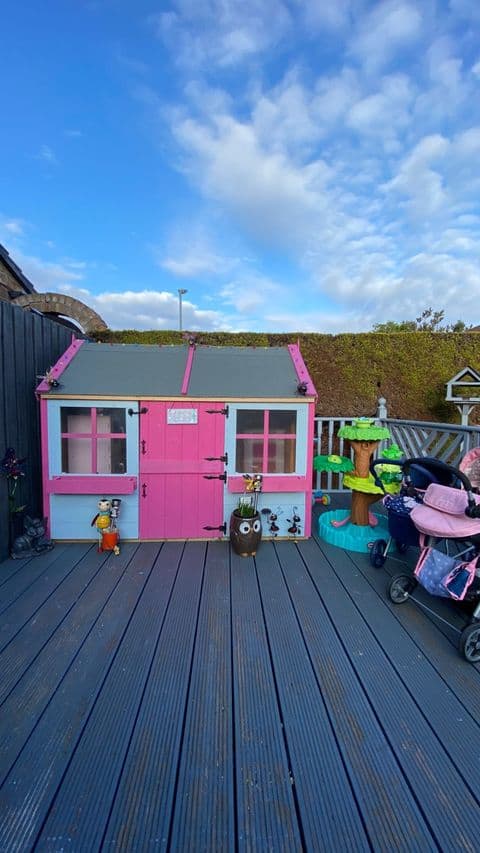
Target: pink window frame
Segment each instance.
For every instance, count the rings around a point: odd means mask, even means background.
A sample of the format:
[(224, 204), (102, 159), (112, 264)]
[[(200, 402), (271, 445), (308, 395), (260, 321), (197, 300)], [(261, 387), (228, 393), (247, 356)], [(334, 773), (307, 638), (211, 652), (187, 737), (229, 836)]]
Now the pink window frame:
[[(62, 443), (64, 438), (90, 439), (92, 443), (91, 452), (91, 469), (90, 473), (94, 475), (98, 474), (97, 469), (98, 458), (97, 447), (97, 442), (99, 438), (103, 439), (124, 438), (126, 441), (127, 433), (97, 433), (97, 412), (98, 408), (108, 408), (108, 406), (91, 407), (85, 406), (80, 408), (90, 408), (91, 426), (91, 432), (87, 433), (81, 432), (61, 432), (61, 437)], [(60, 416), (63, 408), (78, 408), (73, 406), (62, 406), (60, 410)]]
[[(286, 434), (282, 433), (269, 433), (270, 413), (271, 409), (262, 409), (264, 417), (264, 426), (263, 433), (240, 433), (236, 432), (235, 445), (235, 456), (237, 449), (237, 439), (249, 439), (263, 442), (262, 467), (262, 474), (268, 474), (268, 444), (270, 439), (297, 440), (297, 433), (290, 433)], [(294, 415), (297, 416), (296, 410)]]

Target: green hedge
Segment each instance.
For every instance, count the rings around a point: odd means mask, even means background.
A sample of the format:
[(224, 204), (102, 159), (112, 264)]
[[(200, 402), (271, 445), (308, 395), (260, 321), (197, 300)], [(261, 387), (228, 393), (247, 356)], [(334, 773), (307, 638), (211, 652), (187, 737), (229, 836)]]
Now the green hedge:
[[(324, 416), (352, 415), (350, 416), (375, 415), (378, 395), (386, 397), (389, 417), (459, 423), (459, 414), (455, 406), (445, 402), (446, 383), (463, 368), (469, 366), (480, 372), (480, 334), (475, 332), (453, 333), (430, 332), (341, 334), (335, 336), (323, 334), (289, 334), (201, 332), (193, 334), (199, 344), (219, 346), (279, 346), (298, 342), (304, 359), (318, 393), (317, 413)], [(143, 331), (128, 330), (103, 332), (96, 335), (97, 341), (137, 344), (180, 344), (185, 342), (185, 334), (174, 331)], [(480, 404), (470, 416), (470, 423), (480, 423)]]

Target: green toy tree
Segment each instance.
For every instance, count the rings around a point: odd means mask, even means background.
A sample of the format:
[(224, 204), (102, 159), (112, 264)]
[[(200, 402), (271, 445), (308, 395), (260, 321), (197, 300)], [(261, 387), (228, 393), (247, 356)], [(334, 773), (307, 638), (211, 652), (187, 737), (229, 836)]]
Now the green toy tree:
[(358, 418), (353, 421), (351, 425), (341, 427), (337, 436), (350, 440), (354, 458), (354, 470), (344, 475), (344, 485), (352, 490), (352, 500), (350, 522), (355, 525), (364, 526), (375, 523), (369, 511), (370, 505), (378, 500), (383, 491), (375, 484), (369, 469), (371, 459), (380, 442), (390, 437), (390, 431), (384, 427), (376, 426), (373, 419), (367, 418)]

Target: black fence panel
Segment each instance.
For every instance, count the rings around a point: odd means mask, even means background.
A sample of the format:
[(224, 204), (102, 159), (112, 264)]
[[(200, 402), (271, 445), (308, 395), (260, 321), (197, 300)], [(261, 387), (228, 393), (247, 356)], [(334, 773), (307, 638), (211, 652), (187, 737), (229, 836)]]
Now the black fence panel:
[[(18, 458), (26, 457), (25, 476), (19, 479), (15, 500), (17, 505), (26, 505), (29, 514), (39, 516), (42, 509), (41, 476), (40, 409), (35, 394), (35, 390), (47, 370), (52, 367), (71, 343), (73, 331), (39, 314), (28, 311), (7, 302), (0, 301), (0, 460), (8, 447), (14, 448)], [(4, 476), (0, 476), (0, 560), (8, 556), (9, 538), (9, 516), (7, 482)]]

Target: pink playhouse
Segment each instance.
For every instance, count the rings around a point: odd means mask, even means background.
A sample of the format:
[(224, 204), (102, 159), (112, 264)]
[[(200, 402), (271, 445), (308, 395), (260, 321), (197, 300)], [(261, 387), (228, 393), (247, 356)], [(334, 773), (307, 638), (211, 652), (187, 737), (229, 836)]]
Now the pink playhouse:
[[(297, 346), (262, 348), (251, 347), (169, 346), (101, 344), (75, 340), (37, 389), (41, 407), (44, 514), (49, 518), (51, 537), (57, 540), (88, 540), (97, 537), (92, 522), (100, 498), (121, 499), (120, 531), (122, 540), (207, 539), (227, 537), (229, 518), (244, 487), (244, 474), (263, 474), (259, 507), (277, 515), (276, 535), (288, 538), (293, 514), (299, 518), (295, 536), (309, 537), (311, 526), (313, 435), (316, 392)], [(263, 537), (270, 536), (266, 523)]]

